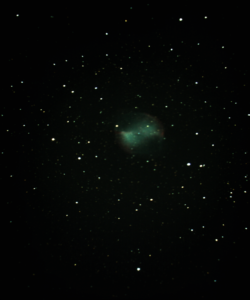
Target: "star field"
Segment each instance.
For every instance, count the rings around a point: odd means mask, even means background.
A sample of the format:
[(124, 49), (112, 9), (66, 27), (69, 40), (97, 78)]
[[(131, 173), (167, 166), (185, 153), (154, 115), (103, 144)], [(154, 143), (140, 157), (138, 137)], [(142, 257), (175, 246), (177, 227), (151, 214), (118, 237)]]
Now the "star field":
[(7, 237), (6, 246), (8, 265), (5, 278), (10, 292), (18, 290), (20, 295), (54, 292), (59, 295), (69, 292), (85, 298), (154, 299), (162, 296), (177, 297), (190, 295), (190, 299), (213, 299), (217, 297), (243, 293), (247, 287), (249, 223), (249, 147), (248, 143), (250, 112), (246, 96), (247, 82), (246, 18), (244, 11), (237, 6), (217, 14), (185, 4), (181, 11), (174, 3), (165, 10), (150, 2), (142, 4), (88, 5), (73, 13), (69, 9), (57, 14), (8, 11), (7, 66), (7, 97), (2, 97), (1, 105), (2, 137), (1, 149), (2, 165), (2, 201), (6, 203), (7, 221)]

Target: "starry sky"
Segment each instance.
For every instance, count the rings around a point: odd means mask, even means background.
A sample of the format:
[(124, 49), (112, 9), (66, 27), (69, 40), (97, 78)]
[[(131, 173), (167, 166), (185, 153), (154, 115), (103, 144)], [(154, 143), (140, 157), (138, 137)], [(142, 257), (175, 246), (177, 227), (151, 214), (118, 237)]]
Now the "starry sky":
[[(188, 295), (200, 299), (229, 294), (243, 292), (247, 285), (247, 278), (244, 274), (249, 268), (249, 213), (249, 148), (248, 143), (250, 112), (246, 99), (247, 71), (247, 20), (244, 6), (225, 7), (220, 11), (214, 8), (172, 4), (163, 9), (152, 0), (144, 3), (104, 4), (88, 4), (81, 7), (66, 7), (58, 13), (12, 9), (6, 13), (7, 40), (5, 44), (7, 65), (7, 97), (1, 97), (1, 125), (3, 141), (1, 145), (3, 199), (6, 205), (7, 223), (6, 257), (8, 261), (6, 280), (11, 291), (19, 290), (20, 295), (54, 292), (58, 295), (69, 292), (88, 297), (131, 299), (143, 299), (163, 295)], [(134, 148), (123, 140), (134, 127), (146, 126), (150, 119), (158, 134), (154, 137), (148, 137), (145, 144), (141, 139), (136, 140)]]

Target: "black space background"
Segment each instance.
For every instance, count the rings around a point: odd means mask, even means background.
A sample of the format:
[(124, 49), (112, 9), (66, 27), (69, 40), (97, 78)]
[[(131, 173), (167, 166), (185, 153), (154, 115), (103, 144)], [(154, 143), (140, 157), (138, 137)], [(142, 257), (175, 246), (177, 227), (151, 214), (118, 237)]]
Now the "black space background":
[[(60, 295), (71, 293), (71, 299), (99, 298), (138, 299), (165, 297), (171, 298), (185, 296), (189, 299), (215, 299), (234, 294), (241, 300), (249, 285), (249, 182), (249, 116), (247, 88), (248, 60), (248, 23), (246, 8), (236, 4), (225, 8), (178, 4), (164, 6), (148, 1), (143, 4), (135, 3), (70, 6), (41, 12), (40, 8), (20, 9), (13, 8), (5, 13), (5, 41), (2, 47), (7, 53), (3, 60), (7, 60), (7, 71), (3, 74), (8, 96), (1, 96), (1, 128), (2, 132), (1, 153), (3, 215), (6, 220), (3, 263), (7, 268), (4, 272), (4, 285), (10, 295), (29, 296), (46, 299), (53, 293)], [(127, 154), (117, 143), (115, 125), (124, 112), (143, 112), (158, 118), (164, 128), (163, 152), (158, 155), (145, 157)]]

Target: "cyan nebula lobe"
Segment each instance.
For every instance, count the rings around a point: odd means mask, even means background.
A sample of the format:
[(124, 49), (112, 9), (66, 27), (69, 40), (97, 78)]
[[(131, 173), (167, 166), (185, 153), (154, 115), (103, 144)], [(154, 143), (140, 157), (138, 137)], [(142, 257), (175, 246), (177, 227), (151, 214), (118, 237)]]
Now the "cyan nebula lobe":
[(122, 131), (123, 141), (129, 145), (137, 145), (144, 142), (145, 140), (153, 137), (159, 135), (159, 133), (157, 130), (155, 125), (152, 124), (151, 125), (149, 121), (147, 125), (147, 123), (140, 123), (136, 125), (133, 126), (129, 131), (123, 132)]
[(161, 143), (164, 136), (164, 131), (162, 127), (160, 122), (154, 117), (148, 114), (138, 113), (132, 113), (128, 114), (122, 115), (118, 124), (116, 130), (118, 134), (118, 140), (120, 145), (122, 149), (129, 153), (138, 154), (147, 154), (145, 155), (156, 153), (160, 150)]

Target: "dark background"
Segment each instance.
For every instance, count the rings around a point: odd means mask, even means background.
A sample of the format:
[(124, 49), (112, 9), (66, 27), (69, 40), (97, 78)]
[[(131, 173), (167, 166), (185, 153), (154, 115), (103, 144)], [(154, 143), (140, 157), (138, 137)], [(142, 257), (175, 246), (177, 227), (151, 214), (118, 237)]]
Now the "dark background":
[[(7, 218), (4, 264), (8, 263), (3, 283), (10, 295), (14, 294), (48, 298), (53, 292), (58, 296), (69, 292), (83, 299), (97, 296), (102, 299), (114, 298), (141, 299), (163, 296), (208, 299), (235, 294), (239, 297), (245, 293), (249, 280), (249, 218), (249, 148), (248, 144), (250, 111), (248, 107), (247, 84), (248, 38), (246, 8), (237, 4), (221, 8), (181, 4), (162, 6), (152, 0), (141, 4), (97, 4), (60, 7), (42, 12), (39, 7), (13, 8), (5, 12), (5, 41), (2, 47), (6, 51), (7, 71), (3, 78), (7, 85), (7, 96), (1, 96), (1, 128), (2, 202), (6, 204), (3, 213)], [(147, 114), (157, 118), (164, 128), (163, 153), (150, 156), (130, 155), (119, 145), (115, 132), (116, 121), (125, 113), (134, 111)]]

